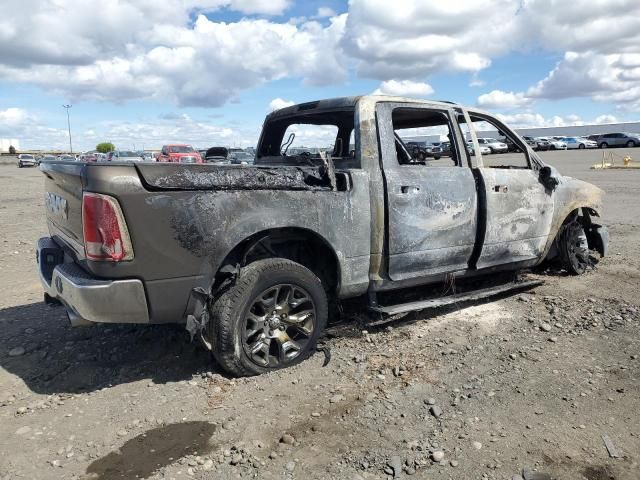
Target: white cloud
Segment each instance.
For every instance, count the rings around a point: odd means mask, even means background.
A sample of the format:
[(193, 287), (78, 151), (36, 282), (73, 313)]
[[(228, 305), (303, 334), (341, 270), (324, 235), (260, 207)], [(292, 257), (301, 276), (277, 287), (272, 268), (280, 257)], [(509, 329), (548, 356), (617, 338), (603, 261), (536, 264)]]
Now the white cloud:
[(489, 66), (493, 56), (505, 53), (513, 48), (514, 43), (505, 40), (518, 37), (516, 17), (520, 3), (512, 0), (496, 0), (489, 7), (484, 0), (468, 0), (448, 3), (415, 0), (405, 1), (401, 4), (380, 0), (351, 0), (347, 26), (341, 45), (348, 54), (358, 60), (357, 68), (362, 75), (385, 80), (392, 78), (417, 79), (439, 71), (459, 71), (476, 72)]
[(616, 123), (617, 121), (616, 117), (611, 115), (602, 115), (592, 120), (585, 120), (578, 115), (574, 114), (563, 116), (557, 116), (545, 117), (539, 113), (529, 112), (523, 112), (512, 114), (497, 114), (496, 116), (508, 125), (514, 128), (558, 127), (571, 126), (579, 126), (589, 124)]
[(269, 104), (269, 111), (273, 111), (277, 110), (294, 105), (295, 103), (292, 101), (288, 101), (278, 97), (278, 98), (273, 99)]
[(520, 108), (531, 103), (531, 99), (527, 97), (522, 93), (506, 92), (499, 90), (494, 90), (489, 93), (478, 96), (477, 105), (482, 108), (495, 109), (511, 109)]
[(334, 10), (328, 7), (319, 7), (317, 11), (316, 18), (325, 18), (337, 16)]
[(600, 124), (618, 123), (618, 120), (616, 116), (608, 114), (598, 116), (593, 123)]
[(388, 95), (395, 96), (418, 97), (425, 97), (434, 93), (433, 89), (429, 84), (422, 82), (416, 82), (408, 80), (390, 80), (381, 83), (379, 87), (372, 93), (375, 95)]
[(297, 25), (247, 18), (231, 23), (215, 22), (200, 14), (191, 22), (191, 14), (226, 8), (248, 13), (279, 14), (290, 4), (289, 0), (211, 0), (197, 2), (193, 0), (171, 0), (159, 3), (142, 0), (123, 2), (112, 0), (63, 0), (53, 3), (31, 0), (10, 0), (0, 21), (0, 78), (18, 83), (31, 83), (75, 101), (86, 99), (114, 102), (121, 102), (133, 99), (155, 99), (193, 106), (218, 106), (235, 97), (243, 90), (285, 77), (295, 77), (315, 85), (344, 81), (346, 77), (345, 64), (335, 46), (341, 37), (346, 17), (334, 17), (324, 26), (316, 22), (307, 22)]
[[(259, 125), (237, 127), (213, 124), (192, 118), (184, 113), (179, 115), (164, 115), (159, 118), (136, 121), (111, 121), (97, 123), (74, 130), (74, 120), (72, 116), (72, 137), (74, 151), (93, 149), (98, 142), (111, 140), (118, 148), (160, 148), (164, 143), (177, 142), (190, 143), (196, 147), (227, 146), (255, 146), (260, 130)], [(68, 134), (66, 126), (66, 119), (61, 112), (60, 123), (61, 128), (52, 128), (47, 126), (36, 116), (25, 110), (12, 107), (5, 110), (0, 110), (0, 138), (18, 138), (23, 149), (47, 149), (64, 150), (68, 149)]]

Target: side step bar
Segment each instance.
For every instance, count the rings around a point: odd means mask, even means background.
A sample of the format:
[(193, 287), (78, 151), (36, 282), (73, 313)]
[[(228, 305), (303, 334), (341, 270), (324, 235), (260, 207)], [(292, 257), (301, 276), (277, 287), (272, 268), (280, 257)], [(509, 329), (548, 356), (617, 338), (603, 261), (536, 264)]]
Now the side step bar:
[(426, 300), (394, 305), (385, 306), (379, 305), (370, 305), (368, 310), (388, 315), (393, 315), (420, 310), (440, 307), (458, 303), (474, 301), (497, 295), (506, 292), (524, 290), (536, 287), (545, 283), (542, 281), (537, 280), (535, 281), (513, 282), (484, 289), (446, 296), (434, 299)]

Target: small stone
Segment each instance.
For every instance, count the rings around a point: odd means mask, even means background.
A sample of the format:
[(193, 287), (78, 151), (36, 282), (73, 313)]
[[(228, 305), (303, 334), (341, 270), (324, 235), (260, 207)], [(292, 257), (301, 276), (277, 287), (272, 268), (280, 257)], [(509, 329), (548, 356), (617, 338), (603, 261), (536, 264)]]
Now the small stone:
[(435, 405), (436, 401), (435, 398), (430, 397), (424, 402), (428, 405)]
[(543, 331), (546, 332), (552, 331), (551, 330), (552, 328), (550, 324), (546, 323), (542, 323), (539, 328)]
[(230, 464), (233, 465), (238, 465), (242, 460), (242, 455), (238, 453), (239, 454), (235, 454), (231, 457)]
[(442, 414), (443, 413), (441, 408), (439, 407), (440, 406), (434, 405), (430, 407), (430, 411), (431, 413), (435, 418), (439, 418)]
[(213, 460), (209, 459), (207, 459), (202, 466), (202, 469), (206, 471), (208, 471), (212, 469), (214, 464)]
[(440, 451), (436, 451), (431, 454), (431, 457), (434, 462), (441, 462), (444, 458), (445, 455), (444, 452)]
[(280, 442), (288, 445), (292, 445), (295, 443), (295, 439), (292, 435), (288, 434), (285, 434), (281, 437)]
[(20, 427), (15, 433), (18, 435), (24, 435), (30, 432), (31, 431), (31, 427), (27, 426), (22, 426), (24, 427)]
[(57, 460), (53, 460), (49, 462), (53, 467), (57, 467), (61, 466), (60, 461)]
[(474, 449), (480, 450), (482, 447), (482, 443), (478, 442), (479, 441), (475, 441), (471, 443)]
[(416, 474), (416, 472), (415, 468), (411, 467), (406, 467), (405, 470), (404, 470), (407, 475), (411, 476)]
[(288, 472), (292, 472), (295, 470), (296, 464), (294, 461), (291, 461), (287, 463), (285, 467)]
[(517, 359), (517, 355), (515, 353), (511, 353), (509, 356), (509, 357), (511, 360), (515, 360)]
[(19, 407), (16, 412), (18, 415), (22, 415), (26, 413), (27, 413), (28, 409), (25, 407)]
[(558, 337), (553, 336), (555, 337), (551, 337), (547, 340), (549, 340), (549, 342), (556, 343), (558, 341)]
[(311, 416), (316, 418), (321, 416), (322, 415), (318, 412), (313, 412), (312, 411)]
[(18, 347), (16, 347), (10, 350), (8, 354), (11, 357), (15, 357), (24, 355), (25, 351), (25, 348), (20, 346)]
[(456, 460), (451, 460), (450, 463), (451, 466), (454, 467), (454, 468), (459, 466), (459, 462)]
[(400, 457), (401, 456), (396, 455), (391, 457), (387, 465), (392, 469), (392, 473), (396, 478), (400, 475), (402, 468), (402, 461)]
[(128, 432), (125, 430), (119, 430), (118, 432), (117, 430), (117, 435), (123, 437), (121, 436), (126, 436)]
[(330, 399), (330, 403), (337, 403), (344, 400), (345, 399), (344, 395), (340, 394), (335, 394), (337, 395), (333, 395)]

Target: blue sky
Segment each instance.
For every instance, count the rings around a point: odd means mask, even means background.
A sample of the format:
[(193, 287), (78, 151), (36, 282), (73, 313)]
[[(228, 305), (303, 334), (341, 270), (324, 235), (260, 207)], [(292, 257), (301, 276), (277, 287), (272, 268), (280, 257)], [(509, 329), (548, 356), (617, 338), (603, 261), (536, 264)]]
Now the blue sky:
[(563, 2), (554, 0), (464, 0), (448, 6), (436, 1), (333, 0), (296, 2), (289, 0), (168, 0), (150, 8), (147, 1), (65, 0), (54, 5), (44, 0), (28, 2), (8, 0), (0, 41), (0, 138), (17, 138), (22, 148), (63, 148), (68, 143), (64, 105), (69, 102), (75, 150), (93, 148), (98, 141), (109, 140), (124, 148), (159, 147), (163, 142), (186, 141), (202, 147), (220, 144), (248, 146), (255, 143), (263, 118), (274, 107), (321, 98), (376, 92), (456, 101), (494, 111), (515, 126), (539, 126), (634, 120), (640, 118), (640, 3), (621, 0), (615, 10), (604, 0)]

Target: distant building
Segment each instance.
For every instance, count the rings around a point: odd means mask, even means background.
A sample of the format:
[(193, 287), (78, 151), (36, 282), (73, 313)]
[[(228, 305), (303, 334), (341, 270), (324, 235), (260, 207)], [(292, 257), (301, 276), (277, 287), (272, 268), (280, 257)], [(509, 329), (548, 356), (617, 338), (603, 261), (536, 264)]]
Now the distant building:
[(19, 140), (15, 139), (0, 139), (0, 153), (8, 153), (9, 151), (10, 146), (13, 146), (18, 152), (20, 149), (20, 144)]

